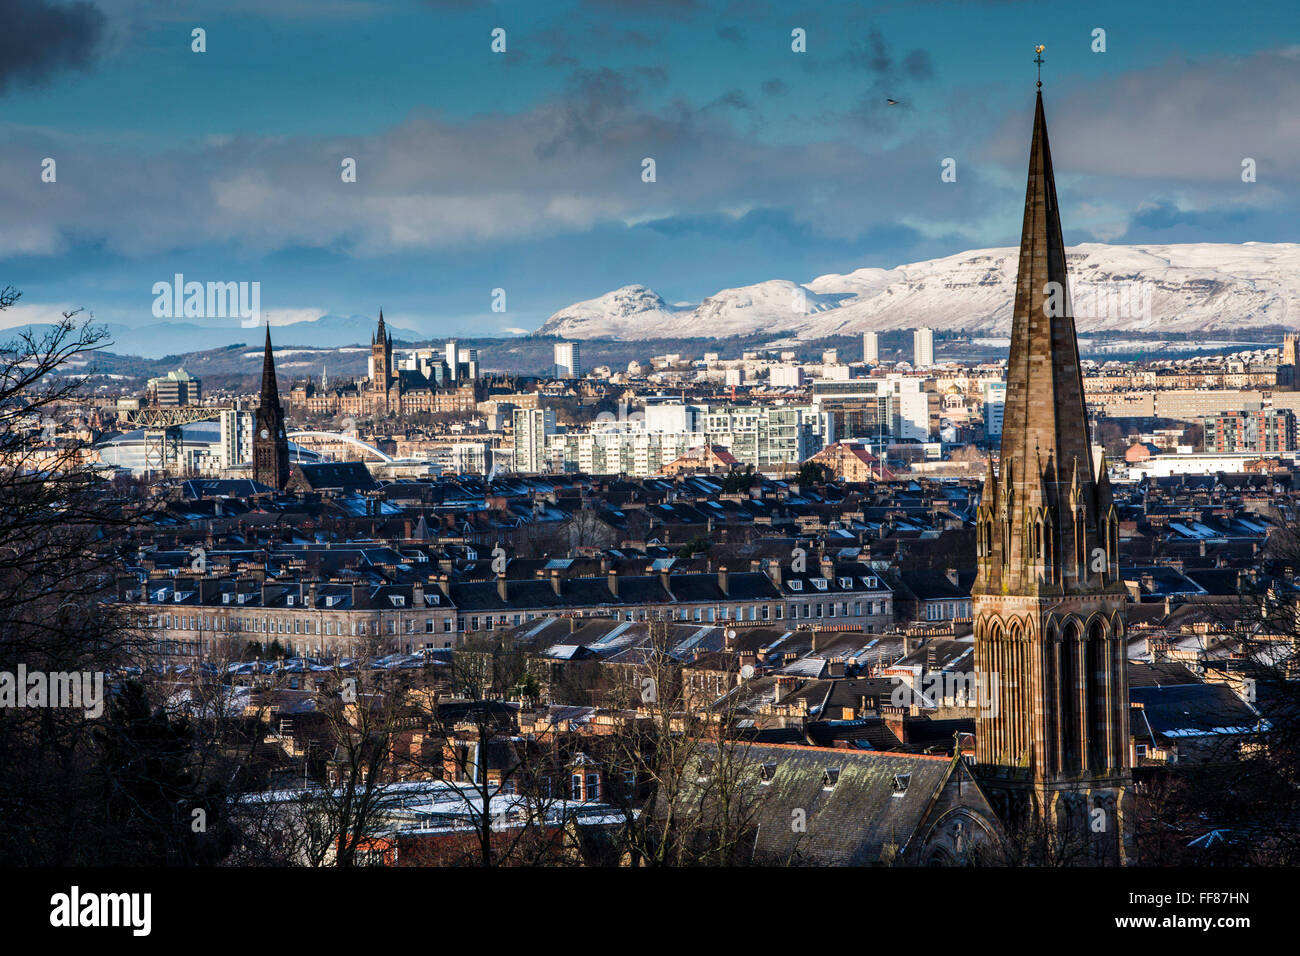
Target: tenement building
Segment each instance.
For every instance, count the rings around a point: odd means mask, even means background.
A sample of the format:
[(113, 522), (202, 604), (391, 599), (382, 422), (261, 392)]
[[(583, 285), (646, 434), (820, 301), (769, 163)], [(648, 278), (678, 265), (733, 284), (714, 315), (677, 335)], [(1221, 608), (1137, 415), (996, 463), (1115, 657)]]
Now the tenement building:
[(1014, 306), (999, 473), (989, 465), (977, 518), (977, 578), (972, 592), (976, 669), (992, 693), (978, 720), (977, 761), (982, 782), (1000, 801), (1004, 819), (1045, 826), (1064, 839), (1105, 846), (1106, 859), (1123, 861), (1123, 805), (1130, 786), (1125, 589), (1118, 575), (1118, 522), (1103, 462), (1093, 462), (1049, 143), (1040, 90), (1036, 103)]

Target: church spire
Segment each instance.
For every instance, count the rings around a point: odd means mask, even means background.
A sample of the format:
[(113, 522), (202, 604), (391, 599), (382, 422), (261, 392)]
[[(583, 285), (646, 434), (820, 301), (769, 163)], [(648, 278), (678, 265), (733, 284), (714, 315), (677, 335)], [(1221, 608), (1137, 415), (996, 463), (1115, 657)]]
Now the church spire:
[[(1055, 473), (1041, 477), (1056, 484), (1069, 484), (1073, 461), (1090, 462), (1090, 441), (1068, 281), (1067, 266), (1041, 90), (1037, 93), (1019, 257), (1008, 371), (1001, 460), (1033, 461), (1036, 451)], [(1024, 469), (1020, 478), (1036, 481), (1039, 477)]]
[(283, 490), (289, 478), (288, 444), (285, 429), (284, 412), (280, 402), (271, 340), (268, 323), (266, 333), (260, 402), (255, 414), (255, 431), (253, 441), (253, 474), (254, 480), (275, 490)]
[(1125, 590), (1118, 578), (1118, 523), (1106, 483), (1093, 462), (1052, 160), (1040, 87), (1036, 96), (1014, 305), (999, 470), (988, 469), (977, 517), (977, 573), (972, 595), (975, 670), (997, 704), (977, 716), (976, 759), (982, 781), (998, 799), (1017, 802), (1029, 799), (1035, 813), (1060, 828), (1101, 806), (1114, 825), (1096, 837), (1100, 852), (1124, 858), (1123, 806), (1131, 778), (1129, 749)]
[(280, 405), (270, 332), (268, 322), (266, 329), (260, 403), (263, 407), (270, 406), (278, 408)]

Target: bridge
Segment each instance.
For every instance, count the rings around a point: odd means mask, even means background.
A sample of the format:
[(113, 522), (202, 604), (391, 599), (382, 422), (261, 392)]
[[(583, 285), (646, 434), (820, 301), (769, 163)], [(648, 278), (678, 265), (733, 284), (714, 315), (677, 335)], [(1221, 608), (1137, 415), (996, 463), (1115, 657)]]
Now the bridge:
[(287, 433), (287, 437), (295, 439), (302, 437), (313, 437), (345, 442), (361, 449), (375, 456), (382, 462), (390, 463), (396, 460), (377, 448), (354, 437), (340, 433), (312, 430), (300, 430)]
[(131, 428), (143, 429), (144, 465), (147, 475), (157, 472), (165, 476), (170, 473), (182, 473), (184, 463), (184, 443), (182, 425), (218, 418), (222, 412), (229, 410), (227, 406), (187, 406), (147, 407), (134, 411), (126, 417), (124, 424)]

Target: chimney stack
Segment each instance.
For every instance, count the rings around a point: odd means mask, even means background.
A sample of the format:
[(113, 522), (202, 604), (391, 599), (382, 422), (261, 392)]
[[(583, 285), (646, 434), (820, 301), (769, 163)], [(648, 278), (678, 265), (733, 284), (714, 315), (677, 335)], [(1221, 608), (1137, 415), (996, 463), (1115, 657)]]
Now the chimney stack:
[(766, 561), (768, 575), (777, 588), (782, 588), (782, 565), (780, 560), (775, 558), (771, 558)]
[(719, 565), (717, 573), (718, 586), (724, 596), (729, 596), (729, 589), (728, 572), (725, 565)]
[(555, 594), (558, 596), (562, 595), (562, 588), (560, 574), (558, 569), (552, 569), (550, 573), (550, 581)]
[(612, 569), (607, 572), (608, 587), (611, 593), (616, 597), (618, 597), (618, 572)]
[(497, 590), (500, 598), (503, 602), (508, 601), (508, 587), (506, 575), (503, 573), (497, 573), (496, 580)]
[(417, 579), (412, 586), (412, 606), (416, 608), (422, 608), (426, 605), (425, 598), (424, 582)]

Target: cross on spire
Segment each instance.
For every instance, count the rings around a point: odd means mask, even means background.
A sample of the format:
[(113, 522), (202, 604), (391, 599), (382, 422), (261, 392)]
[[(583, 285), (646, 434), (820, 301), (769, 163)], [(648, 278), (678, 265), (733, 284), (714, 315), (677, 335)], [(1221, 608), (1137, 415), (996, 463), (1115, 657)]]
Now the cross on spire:
[(1035, 47), (1036, 57), (1034, 61), (1037, 66), (1037, 88), (1041, 89), (1042, 84), (1041, 79), (1041, 67), (1044, 61), (1042, 57), (1042, 53), (1045, 49), (1045, 45), (1040, 44)]

